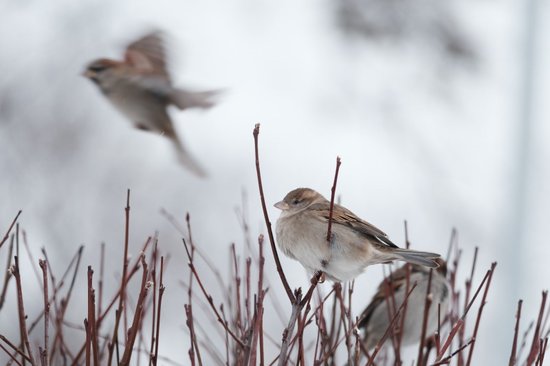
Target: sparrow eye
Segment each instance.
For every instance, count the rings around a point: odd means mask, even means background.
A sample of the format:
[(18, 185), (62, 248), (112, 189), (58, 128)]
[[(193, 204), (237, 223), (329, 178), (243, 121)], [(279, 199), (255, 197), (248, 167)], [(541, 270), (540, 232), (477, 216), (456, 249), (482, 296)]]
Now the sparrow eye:
[(89, 68), (89, 70), (94, 72), (97, 73), (104, 71), (107, 67), (103, 65), (91, 65)]
[(300, 201), (299, 199), (294, 199), (292, 202), (293, 205), (296, 205), (301, 202)]

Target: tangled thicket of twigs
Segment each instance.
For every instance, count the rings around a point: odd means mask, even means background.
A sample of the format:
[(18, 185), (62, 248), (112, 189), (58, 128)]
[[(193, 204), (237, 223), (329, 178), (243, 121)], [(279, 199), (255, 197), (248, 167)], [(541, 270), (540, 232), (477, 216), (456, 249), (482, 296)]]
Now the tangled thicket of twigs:
[[(191, 234), (191, 220), (187, 214), (184, 229), (169, 213), (163, 213), (181, 233), (190, 271), (188, 277), (181, 280), (189, 296), (181, 315), (189, 333), (188, 360), (182, 360), (181, 364), (202, 365), (218, 364), (231, 365), (392, 365), (403, 365), (399, 331), (408, 301), (395, 309), (385, 335), (372, 350), (366, 349), (357, 326), (359, 320), (351, 308), (354, 291), (353, 283), (333, 285), (330, 291), (324, 295), (317, 287), (323, 273), (316, 273), (305, 293), (299, 288), (293, 291), (287, 280), (277, 253), (265, 202), (260, 170), (258, 145), (259, 125), (255, 125), (254, 136), (257, 177), (269, 243), (280, 281), (288, 297), (282, 302), (268, 290), (278, 285), (266, 276), (264, 235), (258, 237), (257, 245), (253, 244), (244, 213), (241, 221), (249, 254), (242, 259), (233, 244), (230, 249), (233, 273), (225, 279), (195, 243)], [(61, 276), (53, 273), (46, 250), (42, 250), (42, 259), (30, 262), (36, 272), (41, 272), (43, 308), (39, 314), (27, 317), (24, 301), (19, 250), (21, 235), (24, 249), (30, 252), (18, 223), (20, 213), (13, 219), (0, 243), (0, 254), (7, 259), (0, 295), (0, 312), (7, 296), (16, 296), (20, 339), (8, 339), (0, 328), (0, 350), (8, 365), (130, 365), (146, 358), (149, 365), (180, 364), (159, 355), (160, 327), (165, 320), (162, 316), (162, 302), (165, 289), (163, 281), (166, 258), (159, 253), (156, 236), (148, 238), (143, 245), (138, 258), (131, 264), (129, 258), (130, 195), (128, 190), (126, 209), (125, 239), (122, 259), (120, 283), (107, 288), (118, 288), (109, 299), (105, 294), (104, 246), (102, 248), (98, 280), (90, 266), (87, 270), (87, 289), (74, 288), (75, 279), (81, 268), (82, 246)], [(490, 266), (479, 283), (474, 282), (477, 253), (476, 249), (469, 275), (463, 287), (456, 280), (463, 261), (453, 232), (451, 240), (452, 256), (449, 262), (448, 278), (451, 285), (451, 303), (449, 314), (441, 314), (437, 333), (419, 336), (416, 365), (471, 365), (479, 328), (496, 263)], [(521, 300), (518, 305), (509, 365), (543, 365), (549, 334), (547, 300), (547, 292), (543, 292), (539, 314), (520, 338)], [(66, 321), (65, 316), (75, 297), (87, 297), (87, 309), (82, 312), (82, 324), (75, 326)], [(221, 287), (222, 300), (213, 296), (211, 286), (197, 265), (197, 258), (205, 263)], [(286, 319), (280, 337), (264, 327), (265, 318), (274, 316)], [(80, 343), (76, 348), (67, 338), (68, 327), (80, 333)], [(331, 202), (333, 206), (340, 162), (337, 158), (336, 172), (332, 189)], [(426, 294), (425, 308), (421, 312), (426, 319), (432, 301), (431, 296)], [(198, 314), (209, 319), (211, 329), (206, 329)], [(137, 299), (133, 305), (128, 301), (129, 292), (135, 288), (131, 298)], [(15, 281), (14, 293), (8, 292), (9, 284)], [(151, 328), (143, 326), (146, 318), (150, 319)], [(216, 333), (222, 342), (212, 341)], [(407, 297), (415, 288), (411, 285)], [(331, 229), (329, 219), (328, 238)]]

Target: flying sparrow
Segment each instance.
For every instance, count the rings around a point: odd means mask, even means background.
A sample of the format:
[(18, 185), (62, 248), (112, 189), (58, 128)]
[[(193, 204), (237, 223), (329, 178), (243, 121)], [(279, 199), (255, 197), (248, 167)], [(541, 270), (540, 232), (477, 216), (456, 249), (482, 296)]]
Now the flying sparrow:
[[(364, 331), (364, 343), (367, 349), (372, 349), (383, 336), (396, 312), (402, 304), (407, 293), (407, 273), (406, 264), (395, 271), (387, 278), (381, 282), (376, 293), (370, 303), (362, 313), (358, 327)], [(409, 268), (409, 290), (415, 283), (417, 284), (407, 300), (405, 317), (401, 334), (401, 345), (409, 345), (419, 342), (423, 326), (425, 302), (429, 278), (429, 268), (413, 264)], [(432, 302), (428, 314), (426, 336), (430, 336), (438, 329), (438, 310), (442, 323), (448, 311), (450, 292), (450, 286), (446, 277), (447, 265), (442, 259), (437, 259), (439, 266), (432, 274), (430, 289), (432, 296)], [(393, 330), (402, 325), (400, 316), (396, 321)], [(393, 331), (388, 338), (394, 335)]]
[(340, 282), (350, 280), (362, 273), (367, 266), (380, 263), (386, 263), (396, 260), (400, 260), (433, 268), (437, 267), (438, 254), (399, 248), (387, 238), (386, 234), (371, 224), (361, 219), (350, 211), (340, 205), (334, 204), (332, 222), (331, 239), (327, 241), (327, 230), (330, 208), (330, 202), (317, 192), (308, 188), (298, 188), (287, 194), (283, 200), (274, 205), (282, 211), (276, 225), (276, 235), (279, 248), (288, 256), (299, 261), (310, 273), (321, 271), (331, 280)]
[(106, 98), (124, 115), (132, 121), (136, 128), (146, 131), (160, 133), (173, 142), (177, 151), (180, 162), (199, 176), (206, 175), (203, 170), (185, 148), (177, 135), (170, 117), (167, 111), (168, 106), (173, 105), (182, 110), (190, 108), (198, 108), (207, 109), (214, 105), (213, 98), (219, 93), (215, 91), (194, 92), (173, 87), (167, 68), (166, 61), (166, 52), (162, 34), (157, 31), (146, 35), (126, 47), (124, 60), (118, 61), (104, 58), (93, 61), (87, 67), (83, 75), (95, 83)]

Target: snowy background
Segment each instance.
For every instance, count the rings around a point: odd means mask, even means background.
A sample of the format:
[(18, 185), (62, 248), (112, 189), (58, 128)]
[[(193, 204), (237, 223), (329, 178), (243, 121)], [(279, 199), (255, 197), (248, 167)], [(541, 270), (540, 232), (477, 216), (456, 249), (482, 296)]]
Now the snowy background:
[[(275, 203), (294, 187), (309, 186), (329, 196), (337, 154), (343, 159), (337, 190), (345, 206), (385, 231), (397, 244), (404, 244), (403, 220), (407, 220), (413, 248), (446, 253), (452, 227), (458, 230), (465, 263), (469, 266), (475, 246), (480, 246), (476, 284), (493, 260), (498, 264), (476, 348), (476, 364), (503, 364), (509, 355), (489, 351), (510, 348), (517, 298), (524, 298), (524, 322), (535, 317), (542, 289), (549, 288), (550, 273), (547, 228), (550, 217), (550, 188), (548, 106), (550, 47), (546, 19), (550, 14), (549, 3), (535, 0), (531, 19), (527, 3), (509, 0), (393, 1), (284, 1), (246, 0), (224, 1), (45, 1), (0, 1), (0, 230), (5, 230), (19, 209), (24, 210), (20, 220), (35, 256), (43, 245), (61, 269), (81, 244), (87, 245), (84, 264), (97, 266), (99, 243), (106, 242), (112, 267), (118, 266), (122, 248), (126, 188), (131, 188), (131, 250), (135, 255), (146, 238), (158, 230), (161, 249), (173, 254), (168, 270), (167, 313), (174, 320), (164, 324), (160, 353), (186, 364), (188, 346), (183, 309), (186, 298), (177, 280), (188, 271), (179, 235), (160, 213), (162, 207), (182, 220), (190, 212), (196, 242), (225, 273), (230, 243), (243, 247), (243, 236), (235, 209), (243, 206), (243, 193), (253, 236), (264, 231), (255, 178), (252, 131), (255, 123), (261, 123), (260, 144), (265, 193), (269, 204)], [(170, 34), (171, 68), (176, 85), (200, 89), (228, 89), (218, 106), (209, 111), (171, 112), (180, 135), (210, 175), (203, 181), (180, 168), (166, 140), (136, 130), (106, 102), (93, 85), (80, 75), (88, 61), (100, 57), (120, 58), (127, 43), (156, 27)], [(356, 282), (355, 311), (368, 303), (383, 272), (374, 266)], [(293, 287), (306, 286), (309, 280), (298, 263), (282, 258)], [(10, 334), (13, 320), (8, 309), (0, 312), (0, 332)], [(271, 259), (272, 290), (285, 301)], [(29, 273), (27, 297), (41, 293)], [(281, 323), (274, 318), (274, 339), (280, 338)], [(272, 207), (270, 213), (273, 223), (279, 213)]]

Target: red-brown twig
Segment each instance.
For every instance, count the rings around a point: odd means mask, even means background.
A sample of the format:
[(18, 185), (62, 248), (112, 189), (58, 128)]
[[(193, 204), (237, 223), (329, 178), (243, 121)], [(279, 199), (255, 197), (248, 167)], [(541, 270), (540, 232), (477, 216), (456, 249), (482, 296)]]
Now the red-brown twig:
[(323, 341), (326, 334), (326, 323), (324, 317), (322, 316), (324, 309), (323, 304), (320, 304), (320, 308), (319, 312), (315, 311), (313, 314), (315, 318), (316, 325), (318, 329), (316, 336), (315, 349), (314, 348), (313, 359), (314, 365), (319, 357), (319, 353), (323, 348)]
[(424, 348), (427, 329), (428, 317), (432, 302), (431, 285), (432, 281), (433, 269), (430, 269), (429, 273), (427, 291), (426, 290), (424, 309), (423, 320), (420, 338), (417, 365), (420, 366), (424, 364), (423, 359), (423, 352)]
[[(194, 366), (196, 361), (196, 356), (200, 366), (202, 364), (199, 348), (197, 342), (197, 337), (194, 326), (193, 305), (192, 306), (193, 301), (192, 297), (193, 293), (193, 274), (192, 270), (189, 274), (188, 301), (184, 306), (186, 318), (186, 324), (189, 329), (190, 345), (188, 352), (189, 358), (192, 366)], [(190, 246), (189, 262), (193, 264), (194, 258), (195, 248), (192, 239), (189, 214), (187, 214), (186, 217)]]
[[(225, 298), (230, 298), (231, 294), (227, 290), (224, 280), (220, 272), (216, 266), (208, 257), (199, 247), (195, 247), (194, 250), (197, 254), (201, 260), (203, 260), (209, 269), (214, 275), (218, 283), (221, 290), (224, 291)], [(161, 209), (161, 213), (176, 230), (183, 236), (187, 235), (186, 234), (185, 230), (183, 230), (177, 222), (175, 217), (164, 209)]]
[[(240, 332), (241, 336), (245, 333), (242, 322), (241, 321), (242, 317), (241, 308), (241, 278), (239, 275), (238, 261), (234, 242), (230, 245), (231, 258), (233, 265), (234, 279), (233, 279), (235, 286), (235, 305), (234, 324), (236, 329)], [(242, 350), (237, 349), (237, 358), (236, 363), (238, 364), (243, 362), (242, 358)]]
[(369, 359), (366, 366), (374, 365), (374, 361), (380, 350), (383, 344), (389, 335), (394, 326), (394, 325), (403, 309), (405, 304), (408, 302), (409, 297), (415, 289), (418, 284), (414, 283), (409, 291), (406, 295), (402, 303), (393, 317), (390, 322), (384, 334), (380, 339), (377, 344), (371, 356), (366, 353), (365, 354)]
[(186, 252), (187, 256), (189, 260), (188, 264), (192, 272), (194, 277), (197, 281), (202, 292), (211, 308), (216, 316), (219, 323), (223, 326), (226, 331), (241, 348), (245, 346), (241, 340), (237, 336), (229, 327), (226, 321), (222, 320), (222, 318), (219, 313), (215, 305), (212, 297), (206, 290), (194, 265), (188, 244), (183, 237), (182, 239)]
[[(395, 359), (396, 364), (401, 364), (401, 346), (403, 335), (403, 330), (405, 325), (405, 321), (407, 314), (407, 310), (408, 304), (405, 304), (403, 311), (403, 315), (400, 320), (399, 328), (399, 332), (397, 333), (397, 337), (391, 337), (396, 338), (395, 342)], [(405, 263), (405, 291), (408, 292), (410, 287), (410, 282), (411, 266), (409, 263)], [(404, 224), (405, 246), (408, 250), (410, 248), (410, 244), (408, 228), (408, 223), (405, 219)], [(392, 295), (393, 297), (393, 290)]]
[[(336, 329), (336, 315), (337, 305), (336, 292), (340, 290), (341, 284), (339, 283), (334, 283), (332, 291), (334, 295), (334, 300), (332, 304), (330, 322), (329, 337), (327, 344), (329, 351), (333, 346), (334, 348), (339, 337), (340, 332), (340, 328)], [(324, 353), (327, 354), (325, 357), (329, 358), (332, 351), (327, 352), (325, 348)], [(338, 322), (338, 327), (340, 327), (340, 322)]]
[[(322, 343), (319, 356), (315, 356), (317, 352), (314, 353), (316, 360), (315, 364), (320, 364), (326, 361), (330, 357), (332, 356), (337, 347), (340, 342), (336, 339), (333, 349), (331, 347), (333, 338), (338, 338), (339, 330), (336, 336), (329, 339), (326, 329), (326, 321), (323, 316), (323, 310), (325, 302), (332, 296), (336, 297), (336, 289), (341, 287), (340, 283), (335, 283), (331, 291), (323, 298), (319, 298), (319, 303), (311, 315), (304, 324), (309, 324), (315, 316), (319, 329), (319, 331), (322, 332), (321, 337)], [(334, 329), (335, 316), (336, 312), (336, 298), (333, 303), (332, 324), (332, 329)], [(317, 361), (317, 360), (321, 359), (321, 361)]]
[(527, 342), (527, 340), (530, 335), (530, 334), (534, 327), (534, 323), (536, 323), (532, 320), (531, 320), (527, 327), (527, 329), (523, 332), (516, 359), (516, 360), (518, 364), (520, 359), (521, 361), (522, 355), (523, 353), (526, 348)]
[(542, 339), (540, 340), (541, 344), (541, 345), (538, 358), (537, 357), (537, 362), (538, 362), (537, 366), (542, 366), (544, 362), (544, 358), (548, 343), (549, 338), (547, 336), (544, 340)]
[[(108, 305), (102, 313), (96, 318), (97, 328), (99, 329), (103, 321), (109, 313), (119, 298), (122, 289), (118, 288), (117, 292), (113, 296)], [(127, 276), (126, 283), (128, 283), (138, 270), (140, 263), (140, 257), (138, 257), (132, 267)], [(75, 366), (80, 364), (80, 359), (85, 351), (85, 343), (80, 349), (71, 364), (71, 366)], [(141, 252), (145, 252), (151, 242), (152, 237), (148, 237), (146, 241), (141, 250)], [(108, 346), (110, 352), (112, 346)]]
[[(12, 277), (10, 272), (6, 270), (4, 280), (0, 294), (0, 310), (2, 309), (5, 302), (6, 295), (9, 282)], [(14, 237), (15, 236), (11, 235), (10, 243), (9, 246), (7, 259), (6, 268), (9, 268), (12, 256), (14, 244)]]
[[(469, 302), (472, 284), (476, 267), (477, 261), (478, 251), (479, 249), (476, 245), (475, 249), (473, 259), (470, 276), (465, 283), (465, 289), (464, 306), (466, 307)], [(463, 325), (460, 329), (458, 333), (459, 344), (464, 344), (466, 324)], [(464, 363), (463, 359), (463, 355), (461, 352), (458, 356), (458, 365), (463, 365)], [(466, 319), (464, 319), (465, 323), (466, 323)]]
[(336, 157), (336, 167), (334, 179), (333, 184), (331, 190), (331, 198), (330, 203), (329, 218), (328, 223), (326, 240), (329, 242), (331, 241), (331, 237), (332, 221), (333, 215), (334, 201), (337, 182), (338, 175), (340, 166), (341, 165), (341, 161), (340, 157)]
[[(350, 353), (352, 348), (351, 340), (352, 342), (351, 335), (353, 333), (357, 342), (359, 336), (358, 334), (359, 332), (353, 320), (351, 315), (352, 313), (352, 296), (354, 291), (355, 285), (355, 279), (349, 283), (348, 292), (348, 304), (346, 316), (348, 321), (348, 327), (350, 334), (350, 341), (349, 339), (350, 345), (349, 349)], [(358, 358), (360, 353), (359, 349), (355, 343), (355, 353), (354, 351), (355, 356), (349, 355), (348, 357), (350, 362), (354, 359)], [(355, 320), (359, 319), (357, 316)]]
[(188, 352), (189, 357), (191, 366), (194, 366), (196, 361), (195, 358), (195, 341), (197, 336), (196, 335), (194, 331), (193, 320), (194, 320), (193, 315), (191, 310), (192, 308), (190, 304), (184, 304), (184, 308), (186, 317), (186, 324), (189, 329), (190, 345)]
[(26, 232), (24, 229), (21, 229), (22, 238), (23, 246), (27, 254), (28, 260), (31, 265), (31, 267), (36, 278), (38, 286), (41, 287), (43, 283), (42, 282), (41, 277), (39, 273), (39, 271), (36, 265), (37, 261), (35, 261), (34, 257), (28, 244)]
[(157, 274), (156, 270), (157, 264), (157, 247), (158, 241), (155, 237), (155, 243), (151, 254), (151, 258), (150, 263), (152, 264), (151, 275), (151, 280), (153, 284), (153, 289), (152, 312), (151, 331), (151, 335), (149, 353), (149, 360), (148, 365), (153, 365), (155, 340), (156, 318), (157, 296)]
[(122, 358), (119, 365), (122, 366), (129, 366), (133, 350), (133, 348), (140, 326), (141, 320), (143, 316), (143, 312), (145, 301), (150, 285), (147, 281), (149, 274), (148, 267), (143, 255), (141, 257), (141, 263), (143, 271), (142, 279), (140, 289), (140, 293), (137, 300), (136, 307), (133, 320), (128, 332), (127, 340)]
[[(340, 308), (339, 317), (339, 330), (343, 328), (344, 335), (343, 336), (343, 340), (345, 340), (347, 353), (349, 357), (350, 352), (349, 335), (350, 334), (348, 325), (346, 322), (346, 317), (348, 312), (346, 308), (344, 299), (342, 293), (345, 288), (345, 284), (343, 289), (341, 285), (335, 288), (334, 301), (338, 304)], [(336, 344), (340, 344), (341, 340), (336, 343)], [(348, 362), (352, 362), (351, 361), (348, 357)]]
[(83, 323), (84, 325), (86, 337), (85, 338), (85, 358), (86, 366), (91, 366), (91, 345), (91, 332), (88, 320), (84, 319)]
[[(384, 273), (384, 278), (383, 282), (384, 286), (384, 300), (387, 304), (386, 308), (387, 316), (388, 320), (392, 319), (395, 314), (397, 307), (395, 299), (394, 287), (392, 286), (393, 276), (393, 272), (390, 266), (390, 272), (387, 277)], [(396, 358), (395, 362), (400, 365), (401, 361), (399, 351), (399, 341), (398, 337), (402, 332), (398, 329), (402, 329), (401, 325), (400, 328), (395, 328), (395, 331), (392, 330), (391, 337), (392, 345), (394, 349), (394, 353)], [(406, 303), (403, 309), (403, 315), (400, 319), (404, 318), (407, 305)], [(402, 321), (399, 323), (403, 323), (403, 319)]]
[(17, 221), (22, 211), (20, 210), (15, 217), (9, 227), (4, 236), (0, 242), (0, 248), (1, 248), (8, 238), (10, 233)]
[(250, 340), (249, 351), (246, 358), (248, 362), (245, 364), (256, 365), (257, 353), (257, 344), (259, 339), (260, 359), (260, 365), (264, 365), (264, 356), (263, 333), (263, 316), (264, 310), (263, 303), (266, 292), (263, 287), (265, 258), (263, 254), (263, 248), (264, 238), (262, 234), (258, 238), (259, 253), (258, 257), (259, 261), (257, 297), (254, 302), (254, 314), (251, 325), (252, 334)]
[(88, 266), (87, 278), (88, 290), (88, 311), (87, 326), (92, 355), (94, 362), (94, 366), (99, 366), (99, 353), (97, 329), (96, 317), (95, 300), (95, 291), (93, 287), (93, 271), (91, 266)]
[[(229, 336), (228, 332), (226, 332), (224, 333), (225, 349), (225, 353), (226, 359), (225, 363), (227, 366), (230, 364), (229, 349)], [(220, 307), (220, 311), (223, 318), (223, 322), (226, 323), (227, 323), (227, 318), (226, 318), (223, 304), (221, 304)]]
[(99, 317), (101, 313), (102, 315), (103, 295), (104, 272), (105, 258), (105, 243), (101, 242), (100, 253), (100, 269), (98, 285), (98, 296), (97, 317)]
[[(192, 347), (190, 351), (193, 355), (193, 357), (196, 352), (197, 359), (200, 366), (202, 366), (202, 359), (199, 346), (197, 337), (194, 328), (194, 318), (192, 310), (192, 292), (193, 276), (191, 272), (189, 275), (189, 293), (188, 291), (189, 300), (188, 311), (189, 309), (190, 333), (191, 343)], [(188, 212), (186, 215), (186, 221), (187, 229), (191, 251), (191, 262), (195, 261), (194, 260), (194, 255), (196, 248), (193, 239), (190, 220), (190, 215)]]
[[(123, 313), (126, 314), (125, 308), (127, 283), (128, 259), (129, 233), (130, 196), (130, 191), (128, 188), (127, 193), (127, 197), (125, 211), (125, 231), (124, 244), (123, 265), (123, 269), (121, 279), (119, 302), (116, 312), (116, 317), (110, 347), (109, 346), (108, 365), (110, 366), (112, 363), (113, 352), (114, 348), (118, 348), (118, 328), (120, 323), (120, 319)], [(125, 330), (125, 335), (127, 335), (127, 317), (125, 316), (124, 320)]]
[[(17, 363), (17, 365), (22, 366), (22, 365), (17, 359), (15, 355), (10, 353), (10, 352), (1, 342), (0, 344), (0, 349), (1, 349), (10, 357), (10, 361)], [(25, 354), (24, 356), (26, 356)]]
[[(249, 256), (245, 261), (245, 279), (246, 277), (245, 286), (245, 295), (244, 302), (245, 300), (244, 306), (245, 304), (246, 323), (250, 324), (251, 318), (251, 307), (250, 303), (251, 299), (251, 268), (252, 260)], [(263, 235), (261, 239), (262, 241), (263, 239)]]
[[(235, 208), (235, 212), (243, 233), (244, 242), (246, 247), (257, 266), (259, 269), (259, 256), (254, 249), (252, 243), (250, 231), (250, 227), (248, 223), (247, 206), (246, 192), (243, 189), (242, 196), (242, 204), (241, 202), (242, 209)], [(279, 298), (274, 291), (268, 291), (267, 294), (270, 298), (271, 303), (279, 318), (284, 325), (286, 316), (282, 306)], [(271, 287), (269, 282), (269, 278), (263, 278), (266, 287)]]
[(160, 319), (162, 303), (162, 299), (165, 291), (165, 287), (163, 282), (164, 262), (164, 258), (165, 257), (161, 256), (160, 267), (160, 275), (158, 304), (157, 313), (157, 324), (155, 338), (156, 342), (155, 345), (154, 356), (154, 360), (153, 364), (156, 366), (158, 358), (159, 339), (160, 335)]
[[(477, 289), (474, 295), (469, 303), (461, 317), (457, 321), (452, 328), (443, 345), (437, 355), (435, 362), (441, 361), (448, 348), (449, 348), (454, 338), (458, 332), (460, 328), (464, 325), (464, 318), (465, 318), (480, 292), (486, 283), (489, 283), (489, 279), (492, 275), (494, 267), (492, 266), (486, 273), (483, 279)], [(492, 264), (496, 266), (496, 262)]]
[(19, 268), (19, 261), (17, 255), (14, 258), (14, 264), (12, 268), (12, 273), (15, 278), (17, 291), (18, 314), (19, 316), (19, 326), (21, 334), (22, 341), (27, 351), (28, 357), (32, 366), (36, 365), (30, 346), (26, 324), (26, 315), (24, 307), (23, 294), (22, 288), (21, 279)]
[(264, 266), (265, 262), (264, 251), (264, 239), (263, 235), (258, 238), (258, 257), (259, 261), (258, 276), (258, 302), (256, 306), (258, 310), (258, 314), (254, 330), (257, 337), (259, 334), (260, 350), (260, 366), (263, 366), (265, 361), (264, 350), (264, 339), (263, 335), (264, 333), (263, 326), (264, 304), (264, 300), (265, 294), (267, 290), (263, 290), (264, 284)]
[(461, 346), (455, 351), (450, 355), (437, 362), (433, 363), (432, 366), (446, 364), (450, 363), (450, 360), (456, 355), (460, 353), (467, 347), (473, 344), (475, 340), (475, 338), (471, 338), (467, 343)]
[(473, 333), (471, 338), (474, 339), (474, 343), (472, 343), (469, 349), (467, 361), (465, 366), (470, 366), (471, 362), (475, 345), (475, 339), (477, 339), (477, 334), (479, 327), (482, 313), (485, 306), (488, 293), (494, 271), (497, 264), (496, 262), (492, 262), (489, 274), (482, 299), (479, 307)]
[(256, 124), (253, 132), (255, 148), (255, 163), (260, 197), (264, 218), (266, 225), (268, 236), (276, 266), (279, 276), (289, 299), (291, 303), (295, 303), (296, 301), (282, 268), (276, 248), (275, 240), (273, 234), (265, 200), (262, 182), (260, 167), (259, 155), (258, 140), (260, 128), (260, 124)]
[[(56, 331), (52, 346), (48, 349), (52, 350), (49, 355), (50, 363), (54, 358), (57, 349), (63, 355), (66, 351), (66, 346), (63, 339), (62, 328), (63, 318), (73, 290), (83, 250), (83, 246), (81, 246), (71, 260), (67, 268), (63, 274), (58, 284), (57, 284), (54, 276), (51, 270), (48, 273), (54, 289), (49, 303), (54, 305), (55, 314), (54, 318), (56, 325), (55, 327)], [(61, 300), (60, 307), (57, 306), (57, 294), (63, 286), (66, 278), (69, 274), (70, 270), (73, 265), (75, 265), (71, 282), (66, 296)], [(28, 331), (29, 335), (39, 323), (45, 313), (43, 310), (31, 324)], [(45, 258), (46, 266), (51, 269), (46, 250), (42, 247), (42, 252)]]
[[(31, 362), (31, 360), (29, 356), (23, 352), (22, 347), (17, 347), (11, 342), (3, 335), (0, 334), (0, 340), (1, 340), (7, 344), (11, 349), (13, 349), (16, 354), (18, 354), (26, 360), (26, 361)], [(21, 363), (17, 360), (15, 355), (10, 353), (9, 352), (6, 348), (2, 346), (2, 349), (8, 354), (12, 361), (16, 362), (17, 364), (21, 365)]]
[(304, 353), (303, 336), (304, 331), (306, 326), (311, 322), (313, 317), (315, 316), (315, 311), (308, 320), (307, 318), (310, 310), (310, 302), (312, 295), (313, 291), (316, 287), (322, 275), (322, 271), (318, 271), (312, 278), (310, 287), (304, 298), (299, 305), (302, 310), (305, 306), (305, 310), (303, 316), (298, 318), (298, 325), (297, 334), (293, 341), (298, 341), (298, 358), (302, 365), (305, 365)]
[(435, 335), (435, 340), (436, 354), (439, 353), (441, 344), (440, 344), (441, 324), (441, 303), (438, 303), (438, 312), (437, 323), (437, 327)]
[[(73, 290), (76, 282), (76, 278), (78, 273), (84, 247), (80, 246), (63, 275), (59, 285), (60, 290), (66, 276), (68, 276), (71, 267), (74, 263), (74, 269), (72, 273), (72, 277), (66, 295), (59, 300), (59, 305), (57, 299), (57, 291), (53, 291), (52, 302), (55, 314), (55, 334), (53, 343), (51, 349), (50, 361), (54, 361), (56, 351), (59, 351), (62, 357), (66, 357), (66, 354), (73, 358), (69, 349), (65, 342), (62, 323), (63, 324), (65, 315), (70, 302)], [(49, 273), (52, 284), (54, 288), (58, 288), (55, 277), (51, 269), (52, 267), (47, 252), (45, 248), (40, 248), (50, 270)]]
[(287, 365), (288, 355), (289, 357), (288, 351), (292, 334), (294, 329), (295, 324), (300, 315), (301, 309), (300, 303), (302, 299), (301, 287), (294, 291), (294, 297), (292, 297), (296, 300), (292, 303), (292, 307), (291, 314), (287, 327), (283, 331), (281, 347), (280, 352), (278, 358), (278, 366), (282, 366)]
[(509, 362), (509, 366), (513, 366), (516, 365), (517, 361), (516, 354), (517, 356), (517, 343), (519, 332), (519, 327), (521, 315), (522, 304), (523, 300), (519, 300), (517, 309), (516, 314), (516, 321), (514, 330), (514, 334), (512, 348)]
[(39, 265), (42, 270), (43, 289), (44, 305), (44, 349), (41, 355), (41, 360), (43, 365), (49, 365), (48, 358), (49, 337), (48, 333), (49, 327), (49, 320), (50, 316), (49, 312), (50, 308), (49, 298), (48, 283), (48, 269), (47, 264), (45, 260), (39, 260)]
[(541, 334), (541, 326), (547, 298), (548, 291), (542, 291), (542, 297), (540, 309), (537, 321), (535, 326), (535, 330), (533, 335), (533, 339), (530, 351), (528, 355), (526, 363), (529, 365), (533, 364), (535, 362), (539, 352), (540, 345), (539, 341), (541, 337), (540, 332)]

